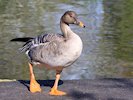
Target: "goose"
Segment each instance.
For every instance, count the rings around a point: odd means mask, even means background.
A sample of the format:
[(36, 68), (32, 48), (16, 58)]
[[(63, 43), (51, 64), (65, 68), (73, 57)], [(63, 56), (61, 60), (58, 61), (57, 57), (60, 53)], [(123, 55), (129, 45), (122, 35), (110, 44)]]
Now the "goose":
[[(65, 92), (58, 90), (58, 83), (61, 75), (60, 75), (63, 69), (69, 66), (75, 62), (79, 57), (81, 54), (83, 46), (81, 38), (75, 33), (72, 31), (69, 25), (70, 24), (78, 25), (79, 26), (85, 28), (85, 26), (82, 21), (79, 20), (76, 13), (73, 11), (66, 11), (63, 15), (60, 20), (60, 28), (62, 32), (62, 34), (43, 34), (38, 36), (34, 38), (27, 38), (27, 39), (23, 41), (26, 42), (21, 49), (22, 52), (25, 52), (29, 59), (28, 66), (29, 64), (30, 76), (30, 84), (29, 88), (30, 92), (34, 93), (36, 92), (40, 92), (42, 91), (40, 86), (38, 82), (36, 81), (35, 76), (33, 70), (33, 66), (44, 66), (49, 69), (52, 69), (56, 71), (56, 78), (54, 84), (49, 93), (51, 95), (57, 95), (55, 96), (62, 95), (66, 95), (66, 92)], [(17, 39), (12, 39), (12, 41), (17, 41)]]

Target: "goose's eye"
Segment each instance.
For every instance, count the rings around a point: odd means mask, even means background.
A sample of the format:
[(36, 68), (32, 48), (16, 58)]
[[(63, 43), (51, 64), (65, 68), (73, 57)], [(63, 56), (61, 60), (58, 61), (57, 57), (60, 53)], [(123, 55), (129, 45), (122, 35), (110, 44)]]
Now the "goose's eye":
[(70, 17), (73, 17), (71, 14)]

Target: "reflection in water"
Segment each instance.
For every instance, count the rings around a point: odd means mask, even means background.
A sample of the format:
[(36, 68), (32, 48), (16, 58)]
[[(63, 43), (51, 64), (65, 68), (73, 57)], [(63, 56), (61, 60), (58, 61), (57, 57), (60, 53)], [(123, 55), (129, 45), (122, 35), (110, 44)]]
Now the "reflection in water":
[[(42, 32), (47, 32), (60, 33), (59, 26), (59, 20), (63, 13), (68, 10), (73, 10), (78, 13), (80, 18), (85, 24), (87, 26), (86, 29), (82, 29), (76, 26), (71, 26), (74, 31), (82, 38), (84, 46), (83, 52), (81, 56), (78, 61), (71, 66), (65, 69), (62, 73), (62, 79), (87, 79), (101, 77), (133, 77), (133, 45), (132, 22), (133, 18), (132, 9), (133, 11), (131, 0), (126, 1), (124, 0), (116, 0), (118, 1), (110, 0), (105, 1), (101, 0), (83, 0), (85, 1), (80, 0), (76, 1), (60, 0), (51, 1), (53, 0), (45, 1), (47, 0), (30, 0), (26, 1), (22, 0), (2, 0), (0, 3), (0, 55), (1, 53), (0, 60), (0, 78), (19, 79), (29, 79), (29, 72), (27, 62), (28, 61), (26, 56), (18, 51), (18, 48), (22, 46), (22, 43), (12, 43), (8, 42), (13, 38), (18, 37), (34, 36), (44, 33)], [(37, 79), (45, 79), (54, 78), (54, 71), (48, 71), (44, 68), (34, 68)]]
[[(118, 0), (118, 1), (114, 3), (113, 1), (104, 2), (104, 12), (105, 10), (103, 28), (101, 31), (101, 35), (102, 39), (101, 40), (100, 47), (103, 57), (104, 55), (105, 61), (107, 63), (103, 64), (103, 69), (101, 66), (100, 70), (100, 74), (102, 72), (106, 78), (107, 75), (108, 74), (112, 77), (132, 77), (133, 75), (133, 62), (132, 64), (133, 58), (133, 47), (132, 43), (133, 39), (132, 28), (133, 30), (132, 24), (131, 24), (133, 20), (132, 17), (133, 17), (132, 10), (131, 0), (125, 1), (124, 0), (120, 1)], [(131, 13), (130, 14), (130, 15), (127, 14)], [(102, 62), (104, 60), (103, 58)], [(104, 73), (108, 73), (106, 74)], [(120, 3), (121, 2), (121, 5)]]

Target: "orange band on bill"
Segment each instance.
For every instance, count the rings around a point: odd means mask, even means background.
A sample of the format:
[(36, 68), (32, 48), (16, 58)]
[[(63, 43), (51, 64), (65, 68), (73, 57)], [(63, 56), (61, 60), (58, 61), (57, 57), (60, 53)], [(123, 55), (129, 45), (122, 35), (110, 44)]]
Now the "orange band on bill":
[(79, 25), (80, 27), (84, 27), (83, 21), (82, 23), (80, 20)]

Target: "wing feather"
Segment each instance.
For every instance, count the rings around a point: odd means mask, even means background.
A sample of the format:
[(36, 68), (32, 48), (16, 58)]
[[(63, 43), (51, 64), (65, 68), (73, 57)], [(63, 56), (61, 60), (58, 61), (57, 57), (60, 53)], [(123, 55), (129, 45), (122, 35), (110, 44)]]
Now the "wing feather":
[(59, 41), (63, 39), (63, 35), (59, 34), (44, 34), (40, 35), (32, 39), (31, 39), (24, 44), (22, 48), (20, 48), (21, 53), (22, 52), (26, 52), (37, 46), (42, 45), (46, 43), (55, 41)]

